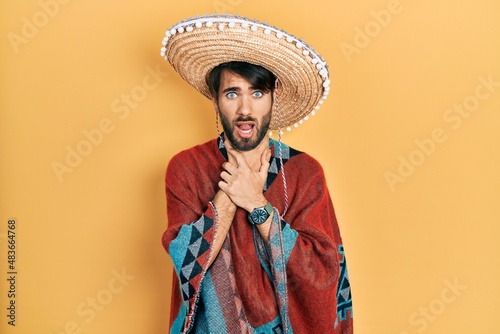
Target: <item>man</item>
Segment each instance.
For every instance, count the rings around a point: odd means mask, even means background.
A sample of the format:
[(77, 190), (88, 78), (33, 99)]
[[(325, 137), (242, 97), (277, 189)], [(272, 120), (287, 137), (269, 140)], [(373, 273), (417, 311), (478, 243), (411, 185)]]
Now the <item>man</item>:
[[(173, 260), (175, 271), (171, 308), (171, 333), (352, 333), (352, 306), (350, 288), (341, 237), (321, 166), (311, 157), (281, 143), (281, 129), (299, 125), (316, 106), (327, 98), (329, 81), (326, 65), (313, 49), (284, 32), (258, 22), (239, 17), (209, 16), (184, 21), (168, 30), (161, 53), (182, 77), (212, 101), (224, 131), (218, 138), (179, 153), (170, 160), (166, 175), (167, 213), (169, 225), (163, 236), (163, 244)], [(269, 129), (278, 130), (278, 141), (269, 138)]]

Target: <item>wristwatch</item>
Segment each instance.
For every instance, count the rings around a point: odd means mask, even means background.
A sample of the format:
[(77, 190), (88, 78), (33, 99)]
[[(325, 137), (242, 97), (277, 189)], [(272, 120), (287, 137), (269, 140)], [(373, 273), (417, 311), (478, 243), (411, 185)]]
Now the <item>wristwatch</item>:
[(259, 225), (264, 223), (269, 217), (273, 209), (272, 205), (268, 201), (267, 203), (264, 207), (256, 208), (250, 213), (249, 212), (248, 218), (250, 222), (251, 223), (255, 225)]

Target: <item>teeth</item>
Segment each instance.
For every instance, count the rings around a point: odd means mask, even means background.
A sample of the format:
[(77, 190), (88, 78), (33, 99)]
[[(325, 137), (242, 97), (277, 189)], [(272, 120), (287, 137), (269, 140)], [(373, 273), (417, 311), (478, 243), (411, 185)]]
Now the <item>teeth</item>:
[(253, 126), (242, 125), (238, 125), (237, 128), (240, 133), (245, 135), (250, 134), (253, 129)]

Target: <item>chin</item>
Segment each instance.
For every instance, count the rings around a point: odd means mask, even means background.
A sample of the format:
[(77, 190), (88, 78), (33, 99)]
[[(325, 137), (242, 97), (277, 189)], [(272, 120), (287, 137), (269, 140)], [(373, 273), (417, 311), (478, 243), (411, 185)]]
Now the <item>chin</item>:
[(232, 143), (233, 147), (239, 151), (250, 151), (256, 148), (259, 144), (255, 138), (249, 138), (247, 139), (231, 140), (231, 145)]

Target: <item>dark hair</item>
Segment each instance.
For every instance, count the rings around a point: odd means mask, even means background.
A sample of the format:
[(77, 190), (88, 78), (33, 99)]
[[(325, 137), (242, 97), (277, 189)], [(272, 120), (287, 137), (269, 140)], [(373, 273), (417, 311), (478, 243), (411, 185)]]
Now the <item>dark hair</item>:
[(221, 74), (226, 70), (244, 78), (255, 88), (261, 90), (266, 93), (273, 92), (276, 78), (274, 74), (268, 70), (258, 65), (251, 64), (246, 62), (231, 61), (231, 62), (222, 63), (212, 69), (206, 79), (206, 82), (210, 90), (211, 95), (217, 99), (220, 85)]

